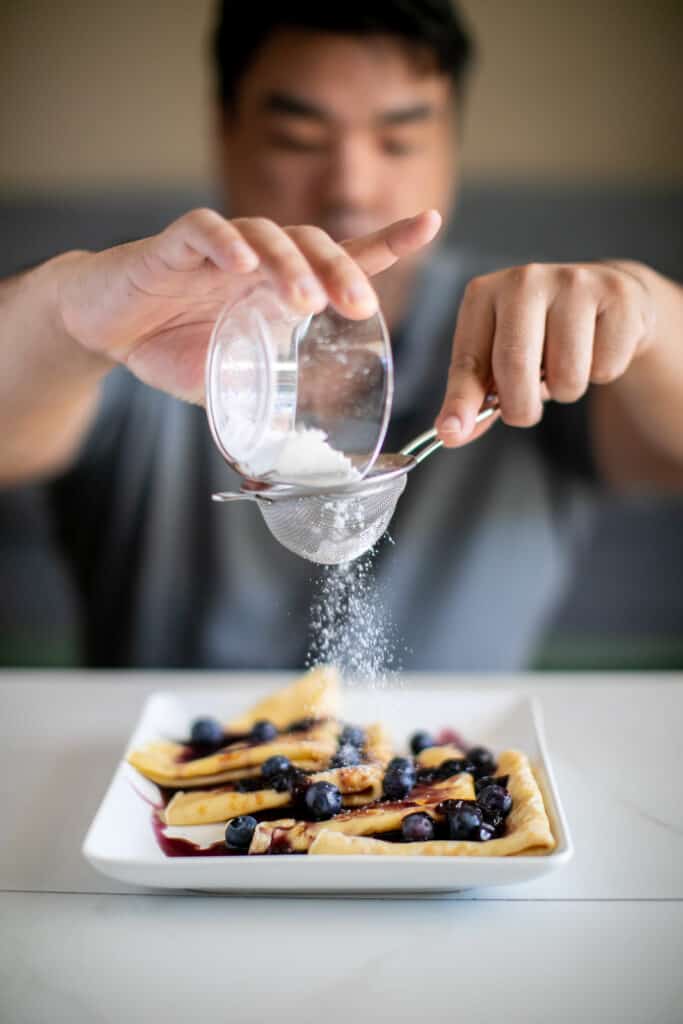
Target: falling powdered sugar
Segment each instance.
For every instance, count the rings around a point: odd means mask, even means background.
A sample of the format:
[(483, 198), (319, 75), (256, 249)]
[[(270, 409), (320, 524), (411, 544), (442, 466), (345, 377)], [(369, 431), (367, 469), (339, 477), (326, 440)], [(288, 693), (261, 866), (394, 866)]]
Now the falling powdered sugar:
[(393, 683), (402, 667), (402, 657), (405, 653), (374, 576), (373, 562), (376, 552), (374, 548), (365, 558), (340, 565), (327, 567), (317, 582), (317, 589), (310, 611), (310, 639), (306, 664), (310, 667), (321, 664), (333, 664), (337, 666), (348, 683), (363, 683), (382, 690)]

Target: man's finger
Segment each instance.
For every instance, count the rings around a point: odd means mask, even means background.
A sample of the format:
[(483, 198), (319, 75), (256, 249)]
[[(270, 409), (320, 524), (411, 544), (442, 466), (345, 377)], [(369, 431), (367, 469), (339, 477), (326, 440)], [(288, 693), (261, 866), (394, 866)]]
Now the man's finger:
[(538, 422), (542, 415), (540, 380), (546, 330), (547, 300), (539, 268), (530, 266), (509, 271), (510, 285), (502, 290), (502, 294), (496, 302), (496, 327), (492, 357), (493, 374), (499, 399), (502, 419), (509, 425), (528, 428)]
[(414, 217), (399, 221), (375, 233), (341, 243), (346, 251), (362, 268), (370, 276), (377, 274), (393, 265), (397, 260), (419, 250), (434, 239), (441, 226), (441, 217), (437, 210), (425, 210)]
[(491, 378), (491, 356), (495, 324), (495, 316), (492, 302), (483, 279), (477, 279), (468, 286), (459, 311), (454, 340), (446, 394), (436, 424), (439, 436), (446, 446), (455, 447), (470, 439), (475, 426), (475, 420), (487, 395)]
[(306, 312), (318, 312), (325, 306), (328, 297), (311, 264), (289, 233), (268, 219), (260, 218), (239, 218), (233, 222), (260, 259), (261, 269), (269, 274), (285, 301), (294, 308)]
[(310, 264), (328, 299), (342, 315), (354, 319), (367, 318), (377, 310), (377, 297), (363, 270), (342, 246), (333, 241), (324, 231), (314, 226), (306, 225), (286, 229), (287, 233)]
[(548, 312), (547, 318), (544, 363), (547, 393), (540, 398), (549, 396), (561, 403), (578, 401), (588, 387), (592, 360), (595, 325), (596, 306), (581, 295), (565, 290), (555, 299)]
[(249, 273), (257, 268), (259, 260), (258, 255), (246, 241), (234, 224), (212, 209), (200, 208), (188, 212), (175, 221), (156, 237), (155, 244), (158, 249), (158, 255), (169, 269), (179, 271), (192, 271), (202, 266), (204, 260), (209, 260), (218, 268), (238, 273)]

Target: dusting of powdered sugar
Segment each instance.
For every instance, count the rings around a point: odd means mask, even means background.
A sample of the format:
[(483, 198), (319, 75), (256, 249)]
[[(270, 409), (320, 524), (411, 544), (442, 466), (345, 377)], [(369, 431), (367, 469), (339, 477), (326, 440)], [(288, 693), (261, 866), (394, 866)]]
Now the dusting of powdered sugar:
[(322, 564), (343, 564), (354, 560), (367, 552), (378, 539), (378, 529), (381, 533), (385, 527), (373, 516), (368, 522), (368, 510), (362, 497), (348, 497), (338, 496), (334, 498), (321, 499), (319, 513), (311, 518), (311, 539), (316, 538), (315, 560)]
[(375, 576), (373, 564), (376, 552), (374, 548), (365, 558), (340, 565), (326, 567), (316, 582), (316, 588), (310, 611), (309, 646), (306, 662), (308, 667), (323, 664), (335, 664), (348, 684), (361, 683), (380, 690), (396, 684), (406, 650), (402, 644)]

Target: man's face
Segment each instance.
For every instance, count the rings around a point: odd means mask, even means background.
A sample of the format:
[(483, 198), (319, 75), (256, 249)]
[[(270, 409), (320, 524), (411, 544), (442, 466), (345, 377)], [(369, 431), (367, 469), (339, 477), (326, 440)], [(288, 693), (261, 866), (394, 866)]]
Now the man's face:
[(222, 117), (220, 147), (223, 177), (231, 216), (265, 216), (282, 225), (316, 224), (338, 240), (372, 231), (431, 206), (447, 216), (451, 206), (456, 160), (455, 113), (451, 80), (417, 64), (412, 53), (390, 38), (364, 38), (288, 30), (274, 34), (258, 53), (241, 81), (235, 111)]

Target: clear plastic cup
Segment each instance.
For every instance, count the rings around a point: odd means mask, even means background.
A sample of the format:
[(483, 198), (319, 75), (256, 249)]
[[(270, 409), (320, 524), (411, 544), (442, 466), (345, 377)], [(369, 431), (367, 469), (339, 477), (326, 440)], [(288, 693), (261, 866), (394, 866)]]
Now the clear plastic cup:
[(206, 410), (214, 441), (228, 463), (247, 479), (309, 488), (336, 487), (361, 479), (373, 464), (381, 448), (388, 423), (393, 392), (393, 368), (388, 330), (380, 312), (365, 320), (347, 320), (329, 306), (318, 315), (303, 318), (286, 306), (271, 286), (261, 282), (236, 302), (225, 307), (215, 324), (209, 347), (206, 369)]

